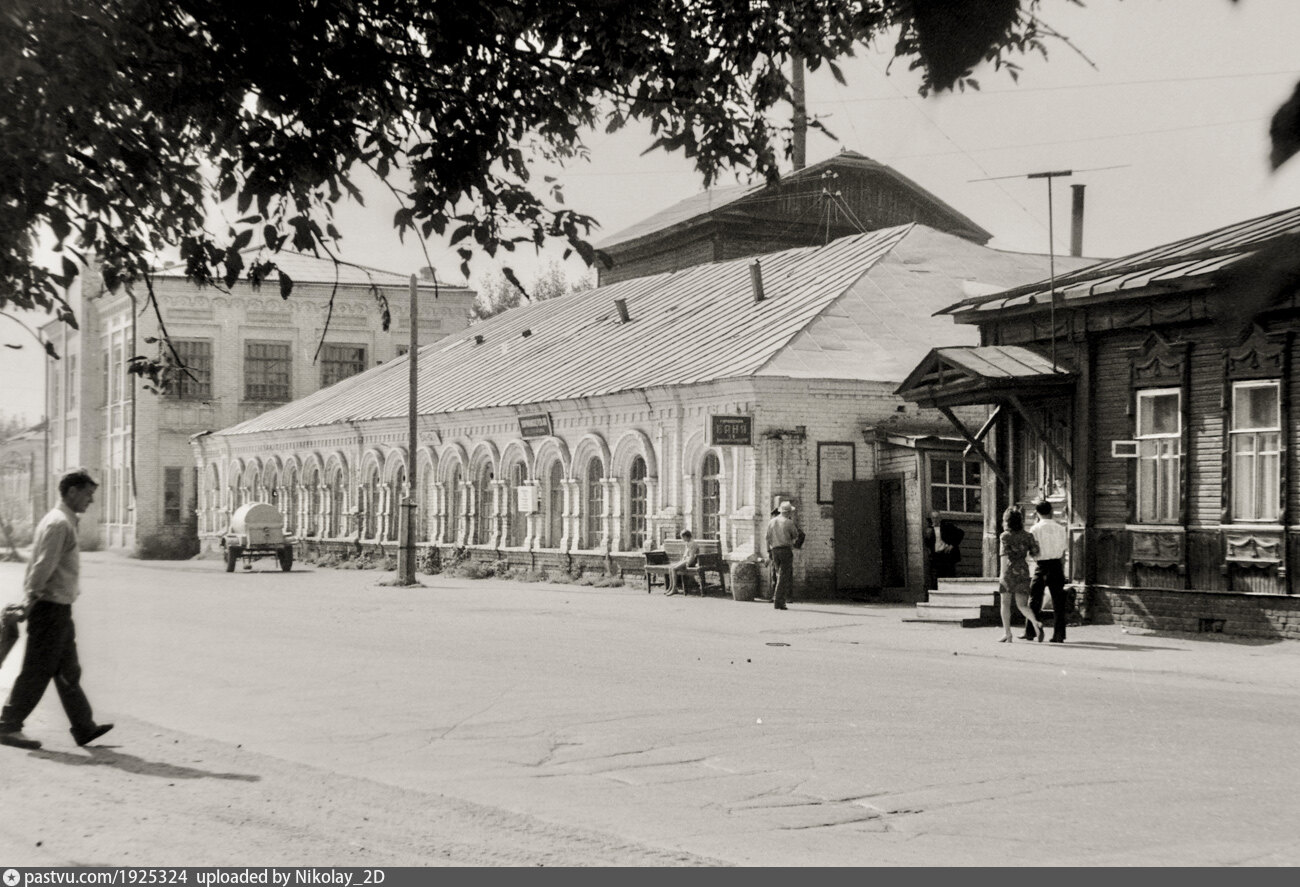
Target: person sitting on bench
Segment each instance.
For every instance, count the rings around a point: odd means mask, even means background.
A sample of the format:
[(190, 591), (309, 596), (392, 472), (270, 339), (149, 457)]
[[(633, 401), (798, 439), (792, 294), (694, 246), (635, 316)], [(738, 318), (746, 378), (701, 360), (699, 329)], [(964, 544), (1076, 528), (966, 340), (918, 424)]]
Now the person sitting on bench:
[[(684, 593), (686, 573), (687, 569), (697, 566), (700, 550), (699, 543), (695, 541), (691, 530), (683, 530), (680, 535), (684, 543), (684, 548), (682, 558), (671, 565), (672, 569), (668, 574), (668, 587), (664, 594), (671, 595), (679, 593)], [(682, 577), (682, 592), (678, 588), (678, 579), (679, 573)]]

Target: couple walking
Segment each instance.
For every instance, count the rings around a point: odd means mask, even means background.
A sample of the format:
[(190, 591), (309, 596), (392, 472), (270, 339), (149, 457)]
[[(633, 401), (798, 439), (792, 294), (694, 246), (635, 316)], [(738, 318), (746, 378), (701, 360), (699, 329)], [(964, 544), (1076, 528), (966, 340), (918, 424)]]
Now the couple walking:
[[(1049, 590), (1053, 604), (1054, 626), (1051, 643), (1064, 643), (1066, 635), (1067, 606), (1063, 563), (1067, 542), (1066, 528), (1054, 519), (1052, 504), (1044, 499), (1035, 506), (1038, 519), (1030, 531), (1025, 531), (1023, 514), (1018, 507), (1009, 508), (1003, 517), (1004, 531), (1000, 537), (1000, 552), (1002, 560), (1000, 587), (1001, 618), (1004, 634), (1000, 642), (1012, 642), (1011, 609), (1012, 599), (1027, 621), (1024, 639), (1042, 641), (1045, 636), (1041, 615), (1041, 602), (1045, 587)], [(1036, 566), (1031, 582), (1028, 561), (1029, 556), (1035, 558)]]

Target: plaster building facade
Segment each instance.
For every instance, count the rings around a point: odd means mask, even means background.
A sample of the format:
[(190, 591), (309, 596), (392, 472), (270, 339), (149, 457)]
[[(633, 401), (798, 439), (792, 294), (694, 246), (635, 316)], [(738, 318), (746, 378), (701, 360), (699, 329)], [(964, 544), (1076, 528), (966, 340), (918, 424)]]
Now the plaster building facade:
[[(192, 439), (199, 476), (199, 533), (207, 547), (216, 547), (233, 510), (250, 501), (279, 501), (301, 549), (397, 550), (402, 499), (414, 499), (417, 543), (424, 551), (527, 567), (639, 572), (644, 551), (690, 527), (699, 538), (714, 539), (732, 564), (764, 558), (763, 530), (776, 500), (792, 499), (809, 540), (795, 564), (800, 593), (819, 596), (867, 594), (902, 601), (923, 597), (922, 520), (940, 493), (957, 518), (982, 522), (980, 461), (965, 454), (940, 412), (911, 407), (893, 393), (900, 379), (933, 344), (973, 344), (973, 330), (930, 315), (959, 297), (1045, 275), (1048, 257), (996, 251), (951, 234), (910, 223), (802, 248), (643, 276), (511, 310), (420, 350), (418, 362), (418, 444), (408, 450), (408, 359), (401, 358), (273, 410)], [(958, 411), (977, 424), (988, 412), (978, 407)]]
[(996, 538), (1000, 509), (1044, 497), (1054, 500), (1070, 527), (1069, 573), (1084, 617), (1170, 630), (1300, 639), (1300, 427), (1294, 411), (1300, 395), (1300, 306), (1294, 265), (1300, 252), (1300, 209), (1289, 209), (1096, 265), (1044, 281), (954, 303), (943, 313), (979, 330), (978, 346), (936, 349), (922, 359), (898, 391), (914, 404), (950, 410), (980, 406), (995, 411), (985, 436), (985, 498), (998, 506), (985, 512), (985, 574), (997, 575)]
[[(163, 269), (152, 279), (159, 309), (156, 315), (140, 292), (106, 290), (89, 269), (75, 298), (80, 331), (52, 322), (41, 329), (62, 356), (47, 363), (47, 409), (50, 416), (49, 477), (56, 478), (71, 467), (86, 466), (101, 482), (95, 503), (80, 524), (87, 547), (121, 548), (146, 557), (186, 557), (198, 551), (196, 508), (198, 490), (190, 437), (200, 431), (243, 421), (397, 357), (409, 344), (409, 277), (289, 252), (274, 257), (280, 272), (294, 281), (291, 295), (282, 299), (274, 277), (258, 290), (242, 280), (227, 290), (199, 288), (185, 280), (181, 270)], [(437, 287), (421, 281), (423, 315), (419, 319), (421, 339), (428, 341), (465, 329), (474, 293), (463, 287)], [(167, 354), (159, 339), (164, 326), (184, 367), (168, 370), (159, 389), (126, 370), (133, 356)], [(384, 305), (392, 316), (391, 328), (383, 330)]]
[(0, 544), (24, 544), (30, 540), (35, 527), (47, 509), (47, 499), (45, 462), (46, 454), (46, 422), (41, 423), (15, 434), (0, 442), (0, 521), (4, 535), (0, 535)]

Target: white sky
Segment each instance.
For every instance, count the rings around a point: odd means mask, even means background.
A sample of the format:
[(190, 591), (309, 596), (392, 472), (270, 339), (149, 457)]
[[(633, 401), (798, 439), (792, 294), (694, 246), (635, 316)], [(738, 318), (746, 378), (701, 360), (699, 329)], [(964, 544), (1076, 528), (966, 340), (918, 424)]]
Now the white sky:
[[(1272, 175), (1267, 163), (1269, 119), (1300, 79), (1300, 1), (1272, 0), (1089, 0), (1082, 9), (1064, 0), (1043, 0), (1041, 18), (1072, 41), (1096, 68), (1065, 44), (1052, 43), (1048, 60), (1026, 57), (1018, 85), (1004, 73), (976, 71), (982, 90), (921, 99), (914, 75), (898, 62), (887, 76), (888, 41), (841, 64), (849, 85), (840, 87), (825, 70), (809, 75), (809, 112), (823, 117), (839, 143), (814, 134), (808, 145), (808, 163), (818, 162), (844, 147), (890, 165), (995, 234), (991, 247), (1046, 253), (1048, 237), (1047, 186), (1042, 179), (975, 180), (1053, 170), (1077, 170), (1054, 185), (1056, 250), (1069, 251), (1070, 184), (1086, 184), (1084, 254), (1099, 257), (1122, 255), (1300, 203), (1300, 161), (1294, 160)], [(596, 241), (697, 192), (702, 182), (685, 159), (660, 153), (640, 156), (651, 140), (643, 130), (590, 137), (590, 160), (562, 173), (567, 205), (602, 222)], [(377, 191), (365, 208), (344, 207), (338, 216), (346, 257), (353, 261), (406, 274), (427, 264), (418, 244), (400, 244), (390, 227), (395, 204)], [(19, 352), (0, 347), (0, 413), (38, 419), (41, 413), (41, 353), (30, 343)], [(458, 260), (451, 251), (429, 244), (434, 265), (445, 280), (459, 281)], [(513, 256), (513, 265), (526, 284), (544, 261), (560, 256), (560, 248), (550, 254)], [(28, 341), (11, 322), (0, 325), (0, 344)], [(476, 261), (470, 272), (475, 279), (493, 265)], [(570, 261), (571, 277), (582, 273), (580, 262)]]

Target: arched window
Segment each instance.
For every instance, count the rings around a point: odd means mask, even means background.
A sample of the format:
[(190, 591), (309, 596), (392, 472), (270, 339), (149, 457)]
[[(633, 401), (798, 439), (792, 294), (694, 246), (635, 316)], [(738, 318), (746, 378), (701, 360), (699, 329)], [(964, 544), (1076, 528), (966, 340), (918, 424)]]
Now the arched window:
[(366, 479), (361, 492), (361, 500), (360, 504), (363, 511), (363, 527), (362, 538), (375, 540), (378, 536), (378, 516), (380, 501), (380, 487), (378, 470), (377, 466), (372, 465), (368, 471)]
[(647, 525), (647, 491), (646, 478), (647, 468), (645, 460), (638, 456), (633, 459), (629, 473), (627, 503), (627, 549), (634, 551), (641, 549), (645, 541)]
[(452, 470), (448, 479), (446, 489), (446, 511), (443, 529), (443, 541), (447, 543), (455, 543), (457, 539), (458, 522), (461, 510), (461, 473), (460, 466), (456, 465)]
[(341, 468), (336, 468), (330, 481), (330, 508), (328, 518), (328, 535), (332, 537), (340, 537), (343, 533), (343, 517), (346, 504), (345, 499), (344, 472)]
[(431, 477), (432, 471), (427, 467), (419, 474), (419, 498), (417, 504), (417, 541), (432, 541), (429, 537), (429, 519), (430, 511), (433, 505), (432, 496), (433, 489)]
[(286, 492), (286, 502), (283, 510), (286, 532), (291, 535), (297, 533), (298, 509), (299, 504), (298, 481), (297, 471), (292, 464), (285, 468), (284, 481)]
[(602, 482), (604, 474), (602, 462), (597, 458), (592, 458), (588, 463), (585, 479), (585, 505), (583, 517), (584, 537), (582, 548), (595, 549), (601, 540), (603, 509), (603, 499)]
[(544, 547), (554, 548), (558, 549), (563, 538), (563, 518), (564, 500), (563, 469), (561, 464), (558, 460), (552, 463), (548, 477), (546, 508), (546, 537)]
[(403, 495), (406, 478), (405, 468), (401, 467), (396, 472), (393, 480), (389, 499), (388, 522), (386, 537), (388, 541), (397, 541), (399, 537), (400, 518), (402, 507)]
[(481, 466), (476, 479), (475, 485), (477, 504), (477, 519), (475, 529), (475, 543), (481, 545), (490, 544), (492, 537), (492, 526), (495, 515), (494, 491), (492, 481), (494, 476), (490, 465), (486, 464)]
[(507, 492), (506, 500), (508, 504), (508, 539), (507, 544), (512, 547), (523, 546), (527, 527), (527, 515), (519, 511), (518, 492), (519, 488), (523, 486), (526, 480), (526, 468), (522, 462), (518, 462), (512, 468), (510, 480), (511, 485)]
[(702, 539), (719, 539), (719, 517), (721, 501), (720, 465), (716, 453), (710, 452), (704, 458), (701, 470), (701, 514), (699, 534)]
[(260, 500), (279, 508), (279, 482), (277, 468), (273, 465), (267, 465), (262, 472)]
[(304, 471), (304, 494), (306, 501), (306, 515), (305, 532), (307, 536), (312, 537), (319, 535), (320, 529), (319, 517), (320, 501), (320, 478), (319, 469), (313, 465)]

